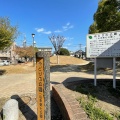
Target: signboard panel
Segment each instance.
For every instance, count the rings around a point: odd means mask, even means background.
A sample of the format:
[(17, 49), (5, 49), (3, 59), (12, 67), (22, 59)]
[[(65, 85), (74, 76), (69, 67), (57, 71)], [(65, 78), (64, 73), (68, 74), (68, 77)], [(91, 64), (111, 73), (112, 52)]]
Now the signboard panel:
[(105, 57), (120, 57), (120, 30), (116, 31), (104, 32), (103, 33), (89, 34), (87, 36), (87, 51), (86, 49), (87, 54), (87, 58)]

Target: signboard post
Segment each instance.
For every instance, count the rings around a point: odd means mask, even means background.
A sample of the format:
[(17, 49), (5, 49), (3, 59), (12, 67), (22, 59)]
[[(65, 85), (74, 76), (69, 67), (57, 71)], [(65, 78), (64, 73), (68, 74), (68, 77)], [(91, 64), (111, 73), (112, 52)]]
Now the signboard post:
[(97, 84), (97, 78), (96, 80), (97, 74), (97, 61), (95, 57), (94, 62), (94, 86), (98, 85)]
[(116, 88), (116, 59), (117, 58), (113, 57), (113, 88)]
[(50, 103), (50, 54), (51, 53), (47, 52), (41, 51), (43, 52), (37, 52), (36, 55), (36, 90), (37, 106), (37, 120), (51, 120), (51, 116)]
[[(104, 32), (103, 33), (89, 34), (87, 36), (87, 51), (86, 49), (87, 54), (87, 58), (95, 58), (94, 65), (94, 84), (96, 87), (96, 76), (97, 72), (96, 67), (101, 65), (97, 65), (97, 60), (101, 60), (103, 61), (103, 65), (105, 62), (105, 67), (106, 66), (112, 67), (111, 66), (111, 58), (113, 58), (113, 62), (112, 60), (113, 66), (112, 64), (113, 72), (113, 88), (116, 88), (116, 69), (115, 71), (116, 66), (115, 65), (116, 61), (116, 57), (120, 57), (120, 30), (116, 31)], [(103, 59), (105, 59), (106, 60), (106, 57), (107, 59), (108, 57), (107, 62), (106, 64), (105, 61)], [(103, 58), (101, 59), (99, 58)]]

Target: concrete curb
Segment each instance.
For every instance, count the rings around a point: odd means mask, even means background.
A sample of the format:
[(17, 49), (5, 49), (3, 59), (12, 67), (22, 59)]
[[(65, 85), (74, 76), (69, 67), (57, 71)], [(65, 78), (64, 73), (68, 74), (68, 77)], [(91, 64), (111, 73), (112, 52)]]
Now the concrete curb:
[(66, 88), (63, 84), (57, 84), (59, 85), (54, 85), (52, 88), (53, 94), (52, 92), (53, 97), (57, 104), (59, 108), (64, 119), (65, 120), (88, 120), (86, 113), (84, 111), (80, 106), (78, 102), (75, 98), (70, 92), (70, 90)]

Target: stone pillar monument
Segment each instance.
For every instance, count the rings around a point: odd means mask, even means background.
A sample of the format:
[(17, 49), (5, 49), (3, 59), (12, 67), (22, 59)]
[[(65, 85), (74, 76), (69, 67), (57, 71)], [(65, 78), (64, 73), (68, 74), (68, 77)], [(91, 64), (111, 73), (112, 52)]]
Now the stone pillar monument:
[(48, 52), (40, 51), (42, 52), (37, 52), (36, 55), (36, 89), (37, 105), (37, 120), (51, 120), (51, 116), (50, 101), (50, 56), (49, 52)]

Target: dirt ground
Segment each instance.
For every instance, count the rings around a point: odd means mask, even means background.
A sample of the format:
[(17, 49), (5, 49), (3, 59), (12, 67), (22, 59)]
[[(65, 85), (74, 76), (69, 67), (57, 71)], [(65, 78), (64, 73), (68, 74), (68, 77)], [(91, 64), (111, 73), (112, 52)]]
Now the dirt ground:
[[(6, 66), (1, 66), (0, 69), (0, 108), (2, 108), (3, 104), (4, 102), (5, 104), (5, 100), (11, 97), (16, 95), (20, 97), (22, 96), (27, 96), (29, 100), (28, 104), (31, 109), (36, 113), (36, 104), (34, 101), (35, 101), (36, 87), (36, 73), (35, 68), (32, 63), (24, 63), (22, 64)], [(61, 64), (57, 65), (57, 58), (58, 57), (54, 56), (50, 58), (50, 66), (51, 64), (50, 73), (50, 85), (52, 90), (52, 86), (56, 84), (76, 81), (85, 79), (90, 78), (88, 79), (93, 79), (94, 77), (94, 72), (92, 71), (86, 71), (83, 69), (80, 68), (83, 66), (88, 63), (90, 62), (81, 59), (69, 56), (60, 56), (59, 59), (60, 63)], [(105, 70), (99, 70), (98, 73), (97, 78), (100, 79), (111, 79), (113, 78), (111, 70), (108, 71), (110, 72), (103, 71)], [(115, 109), (117, 108), (118, 110), (118, 107), (120, 112), (120, 108), (119, 107), (103, 101), (102, 103), (107, 107), (105, 108), (111, 109), (111, 107)], [(78, 93), (77, 93), (73, 91), (70, 92), (72, 92), (76, 95), (76, 99), (78, 97)], [(119, 79), (120, 79), (119, 75), (119, 71), (118, 70), (117, 77)], [(25, 120), (25, 119), (22, 115), (22, 119), (21, 117), (20, 120)], [(24, 99), (22, 100), (26, 101)], [(30, 101), (31, 99), (32, 101)], [(54, 109), (53, 111), (55, 111)], [(107, 74), (108, 73), (110, 74)], [(25, 98), (27, 99), (26, 97)], [(108, 104), (110, 105), (107, 105)]]

